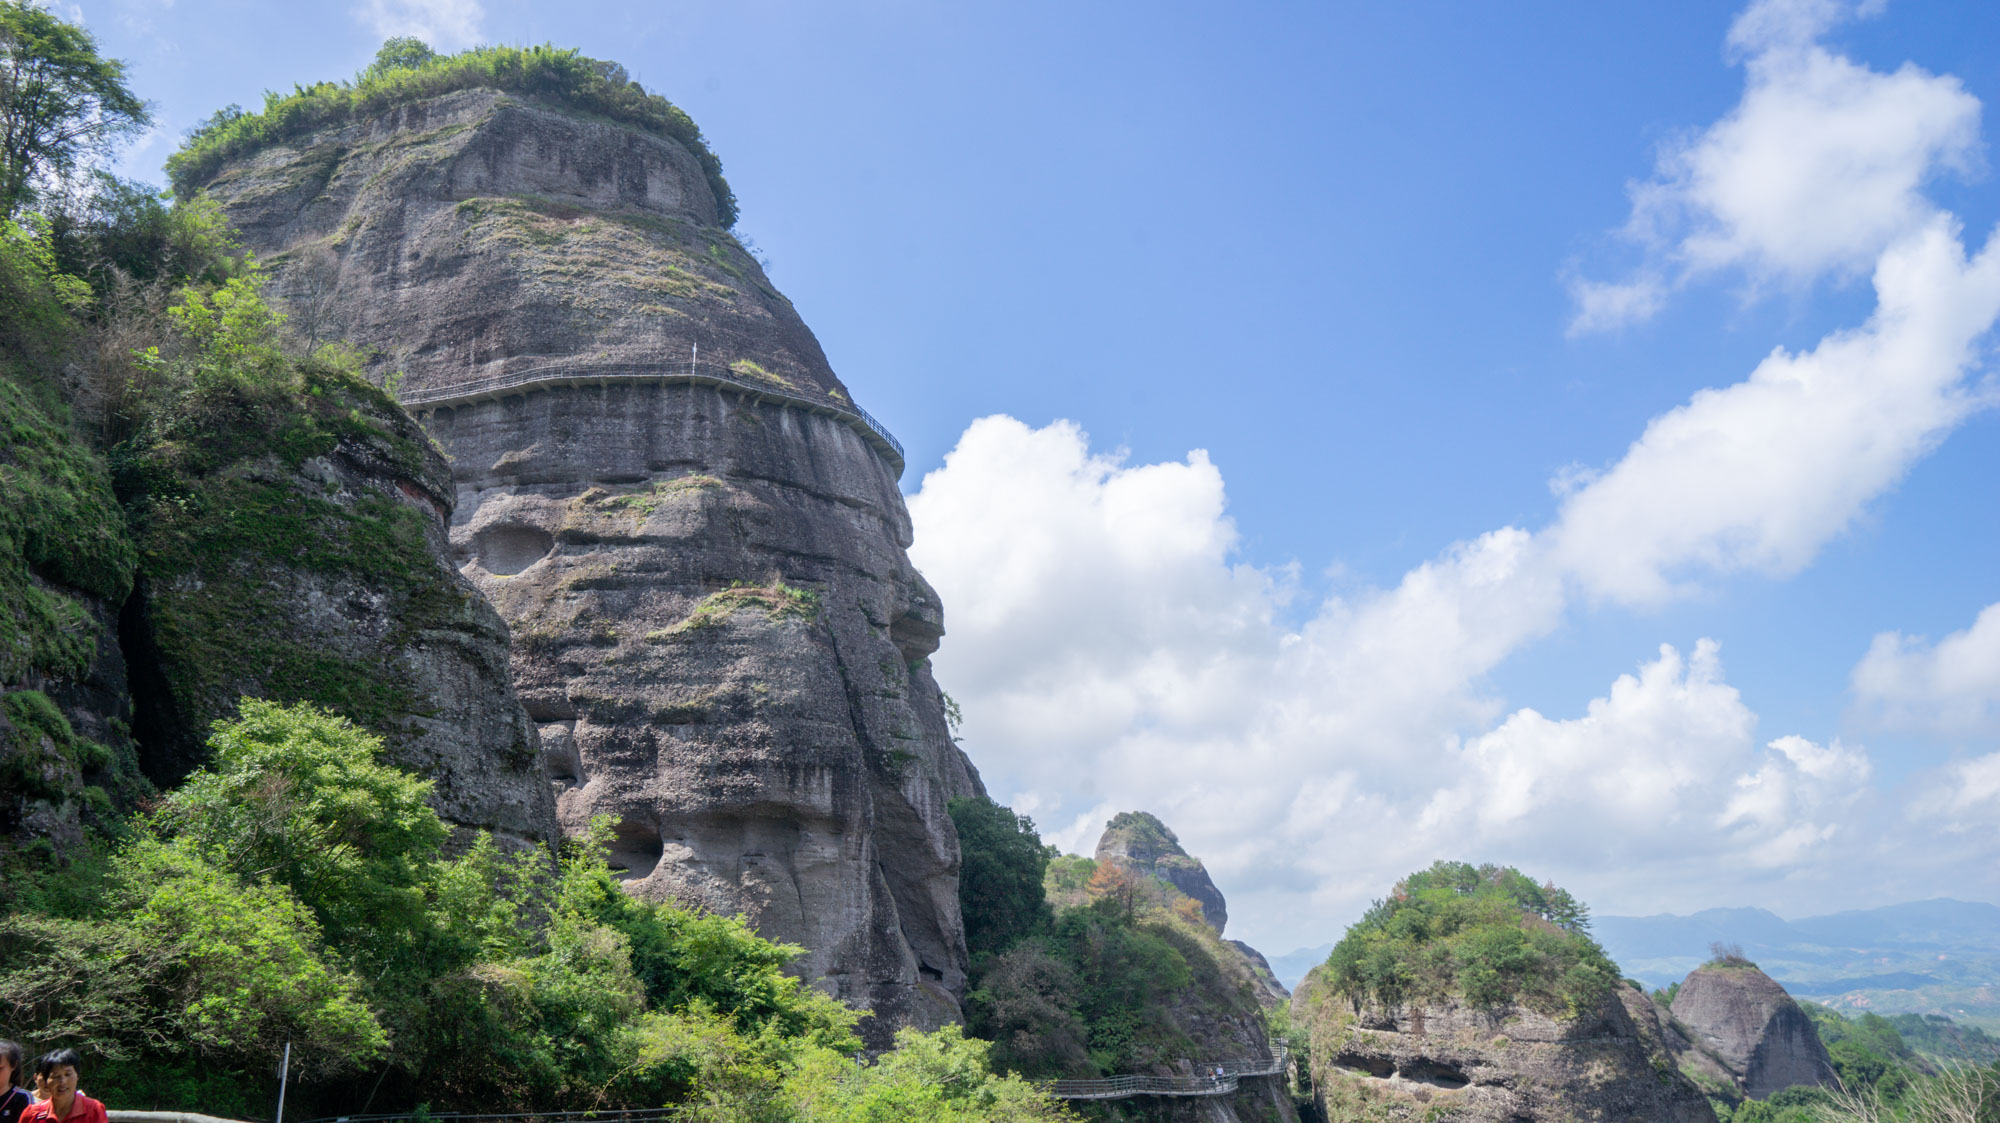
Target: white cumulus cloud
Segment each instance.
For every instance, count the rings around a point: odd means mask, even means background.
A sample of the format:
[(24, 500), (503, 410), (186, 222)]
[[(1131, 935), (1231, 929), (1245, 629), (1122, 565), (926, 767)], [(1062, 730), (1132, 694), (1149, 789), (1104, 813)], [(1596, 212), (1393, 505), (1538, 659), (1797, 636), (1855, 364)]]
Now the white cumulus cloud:
[[(1597, 293), (1606, 315), (1646, 310), (1695, 275), (1729, 266), (1753, 278), (1793, 280), (1871, 267), (1877, 305), (1866, 320), (1796, 352), (1777, 349), (1739, 381), (1704, 391), (1652, 421), (1614, 464), (1570, 467), (1552, 484), (1563, 503), (1547, 527), (1500, 527), (1450, 545), (1390, 586), (1300, 603), (1295, 569), (1246, 563), (1218, 467), (1201, 451), (1158, 465), (1095, 451), (1074, 423), (1035, 429), (1005, 416), (978, 419), (909, 503), (917, 534), (912, 556), (945, 598), (950, 633), (936, 658), (940, 679), (965, 707), (968, 746), (998, 796), (1017, 800), (1069, 846), (1088, 848), (1108, 808), (1159, 812), (1218, 875), (1243, 923), (1278, 946), (1319, 941), (1397, 876), (1445, 855), (1523, 862), (1587, 895), (1620, 892), (1640, 878), (1696, 899), (1757, 893), (1777, 881), (1850, 878), (1870, 832), (1843, 827), (1882, 802), (1865, 752), (1838, 742), (1757, 733), (1754, 710), (1722, 676), (1718, 645), (1703, 639), (1685, 657), (1671, 646), (1567, 717), (1509, 708), (1487, 685), (1488, 672), (1583, 608), (1658, 605), (1732, 574), (1783, 578), (1803, 568), (1980, 404), (1969, 383), (2000, 307), (2000, 241), (1968, 253), (1958, 223), (1919, 193), (1936, 171), (1970, 161), (1979, 108), (1954, 81), (1910, 68), (1883, 75), (1826, 51), (1817, 36), (1856, 9), (1828, 0), (1764, 0), (1739, 19), (1731, 45), (1747, 58), (1744, 100), (1721, 122), (1680, 147), (1636, 205), (1635, 225), (1658, 251), (1642, 273)], [(1857, 693), (1888, 710), (1950, 698), (1985, 720), (1985, 636), (1928, 647), (1902, 637), (1881, 638), (1856, 678)], [(1948, 791), (1980, 804), (1991, 765), (1972, 761)], [(1911, 866), (1975, 851), (1909, 846)]]
[(1755, 287), (1773, 282), (1800, 286), (1821, 276), (1865, 274), (1885, 248), (1936, 220), (1938, 210), (1922, 192), (1925, 184), (1945, 172), (1966, 172), (1977, 163), (1980, 105), (1958, 80), (1909, 65), (1883, 73), (1833, 53), (1817, 41), (1823, 32), (1853, 11), (1850, 5), (1819, 0), (1762, 0), (1737, 19), (1730, 42), (1744, 57), (1747, 89), (1741, 102), (1715, 125), (1661, 149), (1655, 178), (1631, 185), (1632, 214), (1622, 233), (1645, 249), (1649, 261), (1632, 280), (1611, 283), (1572, 277), (1573, 332), (1599, 330), (1649, 318), (1663, 306), (1669, 289), (1718, 270), (1740, 269)]
[(1617, 465), (1570, 494), (1547, 538), (1560, 567), (1595, 595), (1633, 603), (1657, 602), (1673, 593), (1675, 570), (1694, 567), (1713, 572), (1747, 570), (1780, 577), (1795, 572), (1978, 404), (1965, 388), (1977, 343), (2000, 313), (2000, 255), (1992, 241), (1968, 262), (1955, 225), (1941, 216), (1882, 251), (1875, 272), (1877, 310), (1860, 329), (1835, 333), (1806, 353), (1773, 352), (1742, 383), (1697, 393), (1690, 402), (1652, 421)]
[(2000, 603), (1984, 608), (1969, 628), (1949, 635), (1934, 644), (1893, 631), (1876, 635), (1867, 653), (1851, 674), (1852, 689), (1859, 704), (1872, 719), (1887, 727), (1954, 735), (2000, 732)]
[(407, 36), (420, 39), (435, 49), (448, 50), (470, 46), (479, 41), (485, 12), (481, 0), (366, 0), (356, 10), (357, 17), (377, 35), (383, 38)]
[(1324, 937), (1313, 918), (1350, 910), (1397, 876), (1447, 854), (1529, 861), (1581, 888), (1618, 883), (1649, 864), (1690, 871), (1702, 861), (1777, 875), (1819, 856), (1835, 833), (1820, 809), (1850, 799), (1867, 769), (1828, 764), (1859, 756), (1790, 736), (1758, 749), (1755, 715), (1723, 677), (1716, 644), (1702, 640), (1686, 660), (1671, 647), (1569, 719), (1505, 710), (1477, 686), (1484, 671), (1562, 619), (1565, 581), (1541, 537), (1510, 527), (1455, 546), (1388, 589), (1324, 600), (1289, 627), (1293, 575), (1240, 563), (1219, 473), (1205, 456), (1146, 466), (1091, 452), (1084, 434), (1067, 422), (1036, 430), (1008, 417), (978, 420), (909, 503), (918, 530), (913, 556), (946, 600), (950, 632), (936, 659), (940, 679), (966, 709), (968, 746), (997, 795), (1038, 818), (1054, 842), (1087, 852), (1112, 810), (1143, 808), (1162, 814), (1221, 877), (1246, 924), (1274, 924), (1304, 944)]

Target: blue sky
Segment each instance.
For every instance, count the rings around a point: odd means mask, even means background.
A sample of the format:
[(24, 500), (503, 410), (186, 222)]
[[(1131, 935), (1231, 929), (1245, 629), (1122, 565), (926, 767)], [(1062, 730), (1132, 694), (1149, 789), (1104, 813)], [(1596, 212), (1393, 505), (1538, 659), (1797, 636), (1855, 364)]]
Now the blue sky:
[[(1231, 900), (1232, 932), (1274, 951), (1330, 939), (1397, 876), (1441, 856), (1515, 862), (1616, 913), (1759, 903), (1793, 915), (1934, 895), (2000, 898), (2000, 611), (2000, 525), (1991, 515), (2000, 444), (1991, 398), (1989, 281), (1949, 258), (1979, 252), (1999, 215), (1985, 108), (2000, 98), (2000, 9), (1928, 0), (1657, 4), (779, 4), (376, 0), (315, 6), (192, 0), (85, 0), (74, 7), (158, 107), (160, 131), (128, 155), (125, 173), (152, 179), (182, 130), (220, 106), (361, 68), (385, 33), (416, 32), (440, 47), (551, 41), (617, 60), (701, 123), (742, 202), (742, 223), (854, 392), (907, 445), (917, 560), (945, 596), (949, 632), (936, 669), (966, 710), (965, 745), (993, 787), (1066, 845), (1087, 847), (1110, 810), (1152, 808), (1205, 857)], [(1914, 289), (1900, 299), (1870, 282), (1884, 261)], [(1776, 347), (1807, 358), (1746, 384)]]

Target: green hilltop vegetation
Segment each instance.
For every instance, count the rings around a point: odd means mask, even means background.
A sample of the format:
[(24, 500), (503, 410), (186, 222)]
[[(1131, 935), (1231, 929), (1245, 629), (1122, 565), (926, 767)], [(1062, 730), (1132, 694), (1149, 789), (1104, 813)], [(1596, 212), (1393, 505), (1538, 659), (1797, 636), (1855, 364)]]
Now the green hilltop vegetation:
[(716, 199), (721, 226), (734, 227), (738, 205), (717, 158), (691, 117), (659, 95), (647, 91), (618, 64), (582, 56), (578, 51), (546, 45), (530, 47), (487, 46), (441, 56), (416, 39), (390, 39), (371, 66), (350, 81), (296, 86), (291, 93), (267, 92), (262, 110), (248, 113), (235, 106), (220, 111), (195, 130), (166, 163), (171, 184), (180, 198), (190, 197), (229, 161), (320, 128), (373, 116), (394, 107), (465, 89), (492, 89), (545, 101), (677, 141), (697, 158)]
[(1552, 1014), (1568, 1015), (1598, 1006), (1620, 980), (1617, 969), (1588, 935), (1588, 910), (1569, 893), (1550, 884), (1539, 884), (1511, 867), (1442, 861), (1399, 882), (1388, 898), (1376, 902), (1333, 948), (1326, 963), (1330, 985), (1357, 1005), (1370, 1001), (1386, 1005), (1460, 999), (1479, 1007), (1496, 1007), (1518, 1003)]

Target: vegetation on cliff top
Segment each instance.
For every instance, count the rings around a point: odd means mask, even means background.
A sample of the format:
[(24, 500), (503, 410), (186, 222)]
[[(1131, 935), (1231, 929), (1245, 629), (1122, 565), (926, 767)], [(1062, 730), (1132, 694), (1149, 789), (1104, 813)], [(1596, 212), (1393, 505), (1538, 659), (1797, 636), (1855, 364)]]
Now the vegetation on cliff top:
[(1330, 987), (1358, 1004), (1369, 1000), (1387, 1005), (1455, 999), (1486, 1008), (1518, 1003), (1558, 1016), (1597, 1007), (1618, 983), (1618, 971), (1588, 934), (1588, 910), (1570, 894), (1550, 884), (1538, 884), (1513, 868), (1442, 861), (1399, 882), (1389, 898), (1377, 901), (1332, 950), (1326, 965)]
[(194, 131), (166, 163), (170, 180), (178, 196), (188, 198), (213, 179), (227, 162), (316, 129), (371, 117), (398, 106), (466, 89), (485, 88), (545, 100), (676, 141), (689, 150), (699, 162), (715, 198), (720, 223), (725, 229), (734, 225), (738, 206), (717, 159), (691, 117), (660, 95), (648, 92), (617, 63), (587, 58), (575, 50), (546, 45), (531, 47), (483, 46), (452, 55), (438, 55), (414, 39), (390, 39), (373, 64), (351, 81), (296, 86), (291, 93), (267, 92), (261, 112), (245, 112), (234, 106), (218, 112)]

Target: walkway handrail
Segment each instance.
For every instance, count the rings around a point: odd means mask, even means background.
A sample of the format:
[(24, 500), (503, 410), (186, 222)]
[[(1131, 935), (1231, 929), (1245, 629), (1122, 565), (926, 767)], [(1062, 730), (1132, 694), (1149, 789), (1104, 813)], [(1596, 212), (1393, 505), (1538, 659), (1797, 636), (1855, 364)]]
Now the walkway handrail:
[(898, 477), (906, 466), (904, 448), (881, 422), (853, 402), (829, 395), (813, 394), (774, 380), (766, 380), (710, 364), (660, 364), (595, 365), (587, 364), (547, 364), (467, 382), (402, 392), (398, 395), (400, 403), (411, 410), (454, 406), (560, 384), (623, 382), (644, 383), (683, 383), (729, 387), (754, 396), (836, 416), (851, 426), (890, 461)]
[(1280, 1043), (1264, 1060), (1211, 1063), (1197, 1066), (1198, 1075), (1180, 1076), (1162, 1076), (1127, 1074), (1101, 1078), (1055, 1080), (1043, 1085), (1054, 1097), (1065, 1099), (1099, 1100), (1123, 1098), (1135, 1095), (1198, 1096), (1228, 1095), (1237, 1092), (1241, 1078), (1274, 1075), (1283, 1071), (1288, 1058), (1288, 1048)]
[[(679, 1115), (679, 1108), (658, 1108), (577, 1110), (573, 1111), (488, 1113), (476, 1112), (428, 1112), (423, 1118), (441, 1123), (483, 1123), (491, 1121), (533, 1120), (545, 1123), (661, 1123)], [(313, 1118), (304, 1123), (386, 1123), (416, 1119), (412, 1112), (360, 1114)]]
[(241, 1123), (241, 1121), (191, 1112), (160, 1111), (108, 1108), (107, 1115), (110, 1123)]

